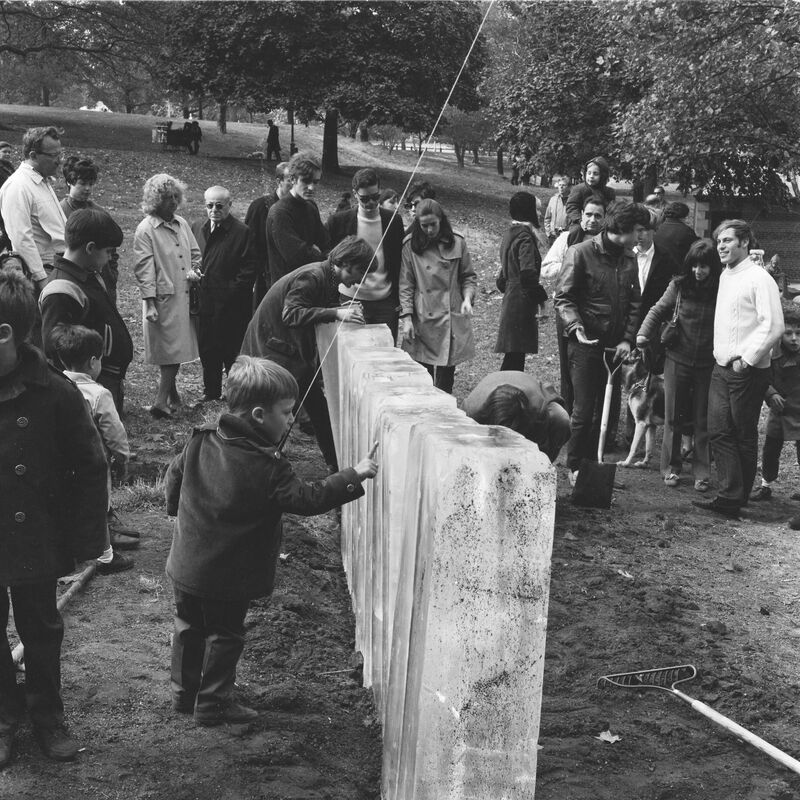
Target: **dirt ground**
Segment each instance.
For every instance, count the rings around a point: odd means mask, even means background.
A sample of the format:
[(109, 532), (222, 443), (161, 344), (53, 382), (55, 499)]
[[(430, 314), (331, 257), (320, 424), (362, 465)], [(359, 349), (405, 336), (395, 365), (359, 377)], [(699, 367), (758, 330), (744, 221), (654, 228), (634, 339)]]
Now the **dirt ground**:
[[(141, 323), (131, 276), (130, 236), (139, 218), (138, 195), (143, 180), (155, 171), (175, 171), (191, 184), (187, 216), (197, 215), (203, 187), (217, 181), (237, 187), (238, 214), (258, 192), (262, 166), (224, 155), (222, 144), (208, 131), (200, 159), (149, 151), (149, 121), (103, 132), (97, 126), (122, 125), (104, 114), (65, 120), (65, 143), (100, 160), (102, 167), (98, 196), (125, 229), (120, 304), (136, 341), (137, 355), (128, 379), (128, 427), (136, 453), (130, 485), (115, 489), (114, 500), (127, 522), (144, 533), (134, 570), (114, 577), (97, 577), (67, 610), (62, 674), (68, 723), (84, 749), (74, 764), (45, 762), (26, 727), (20, 733), (15, 760), (0, 775), (0, 798), (159, 800), (280, 800), (291, 798), (355, 800), (379, 797), (381, 743), (370, 694), (361, 688), (346, 581), (341, 569), (336, 514), (310, 519), (287, 518), (276, 592), (271, 601), (253, 604), (238, 682), (243, 699), (262, 713), (255, 724), (204, 730), (170, 709), (168, 683), (172, 590), (163, 572), (172, 534), (156, 480), (171, 455), (180, 449), (191, 428), (220, 407), (191, 410), (201, 393), (197, 364), (182, 369), (179, 382), (186, 406), (174, 422), (153, 422), (143, 408), (153, 396), (154, 370), (141, 364)], [(680, 688), (798, 758), (800, 646), (800, 536), (785, 524), (800, 508), (788, 495), (800, 486), (800, 473), (786, 448), (776, 500), (749, 508), (742, 522), (723, 521), (692, 508), (692, 482), (666, 489), (655, 470), (617, 470), (620, 488), (609, 511), (574, 508), (560, 461), (537, 786), (538, 800), (788, 800), (800, 797), (800, 778), (699, 715), (682, 701), (663, 692), (595, 687), (602, 674), (688, 663), (697, 665), (698, 678)], [(487, 170), (473, 170), (459, 183), (450, 164), (430, 161), (427, 176), (437, 181), (457, 227), (466, 230), (478, 269), (481, 292), (474, 323), (479, 357), (457, 369), (456, 394), (461, 397), (500, 360), (492, 351), (500, 302), (492, 281), (510, 186)], [(298, 430), (287, 450), (301, 475), (319, 476), (323, 465), (313, 441)], [(528, 369), (549, 380), (557, 379), (552, 317), (541, 329), (541, 354), (529, 359)], [(0, 110), (0, 119), (19, 129), (45, 110)], [(327, 176), (320, 206), (332, 205), (350, 178)], [(388, 173), (399, 186), (410, 158), (402, 156)], [(246, 126), (234, 127), (234, 141), (249, 151)], [(342, 148), (352, 163), (368, 163), (355, 145)], [(606, 730), (620, 739), (610, 743), (596, 738)], [(301, 145), (319, 143), (313, 128)]]

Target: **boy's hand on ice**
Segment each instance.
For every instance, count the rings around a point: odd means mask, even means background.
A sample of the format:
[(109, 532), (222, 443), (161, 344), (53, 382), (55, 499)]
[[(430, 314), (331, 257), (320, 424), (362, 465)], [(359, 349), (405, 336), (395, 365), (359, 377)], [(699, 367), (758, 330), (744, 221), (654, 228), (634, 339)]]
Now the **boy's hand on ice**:
[(773, 394), (768, 401), (769, 407), (775, 412), (779, 414), (783, 412), (785, 405), (785, 400), (781, 395), (777, 394)]
[(363, 459), (355, 466), (355, 470), (361, 480), (375, 477), (378, 470), (378, 464), (374, 459), (378, 446), (378, 442), (376, 441), (367, 457)]

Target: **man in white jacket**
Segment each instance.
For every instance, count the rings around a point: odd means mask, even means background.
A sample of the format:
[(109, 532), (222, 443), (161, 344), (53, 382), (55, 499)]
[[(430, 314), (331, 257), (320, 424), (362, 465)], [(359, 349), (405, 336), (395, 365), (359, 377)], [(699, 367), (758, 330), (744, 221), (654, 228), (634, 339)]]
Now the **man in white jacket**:
[(719, 487), (717, 497), (707, 501), (694, 501), (694, 505), (733, 518), (738, 518), (740, 509), (747, 502), (756, 473), (759, 413), (770, 379), (770, 361), (772, 348), (782, 335), (784, 328), (783, 317), (777, 285), (769, 273), (749, 258), (749, 249), (755, 244), (751, 227), (743, 220), (724, 220), (713, 234), (723, 267), (716, 306), (714, 328), (714, 366), (709, 390), (708, 423), (711, 447), (716, 465)]

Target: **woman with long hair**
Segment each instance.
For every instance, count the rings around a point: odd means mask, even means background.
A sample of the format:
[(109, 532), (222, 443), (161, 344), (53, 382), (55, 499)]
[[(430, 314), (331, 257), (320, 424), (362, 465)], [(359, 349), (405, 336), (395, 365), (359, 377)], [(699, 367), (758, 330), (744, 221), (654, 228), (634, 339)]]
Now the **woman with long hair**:
[(452, 393), (456, 365), (474, 357), (474, 343), (471, 319), (477, 286), (477, 280), (464, 237), (453, 230), (447, 217), (438, 202), (432, 199), (419, 200), (410, 231), (404, 239), (399, 286), (401, 313), (400, 341), (413, 358), (429, 370), (437, 388)]
[[(684, 260), (682, 274), (672, 280), (661, 299), (650, 309), (637, 335), (637, 347), (644, 348), (658, 337), (663, 323), (676, 319), (677, 335), (674, 344), (667, 349), (664, 372), (665, 406), (665, 422), (660, 466), (666, 486), (679, 486), (682, 463), (680, 443), (683, 423), (692, 422), (695, 436), (693, 462), (694, 489), (705, 493), (709, 488), (709, 468), (710, 454), (707, 424), (709, 388), (713, 366), (713, 332), (717, 292), (722, 268), (715, 243), (708, 239), (702, 239), (692, 244)], [(691, 412), (691, 419), (684, 419)]]
[(142, 209), (146, 216), (138, 226), (134, 236), (135, 274), (143, 301), (144, 346), (146, 362), (160, 366), (160, 378), (157, 394), (149, 410), (155, 418), (168, 418), (180, 403), (175, 381), (181, 364), (197, 359), (199, 354), (195, 325), (190, 316), (190, 284), (200, 270), (201, 252), (187, 221), (175, 213), (183, 202), (186, 186), (168, 174), (157, 174), (148, 179), (144, 185)]

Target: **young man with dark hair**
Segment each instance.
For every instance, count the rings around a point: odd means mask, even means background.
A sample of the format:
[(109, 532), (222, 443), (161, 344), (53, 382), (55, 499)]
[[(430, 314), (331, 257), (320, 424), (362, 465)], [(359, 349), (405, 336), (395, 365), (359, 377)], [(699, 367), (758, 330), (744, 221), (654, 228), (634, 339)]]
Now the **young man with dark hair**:
[(341, 211), (330, 216), (326, 224), (331, 247), (335, 246), (346, 237), (354, 235), (368, 243), (375, 252), (375, 258), (368, 270), (363, 282), (349, 287), (340, 284), (339, 291), (344, 303), (354, 299), (361, 304), (365, 323), (370, 324), (386, 323), (391, 330), (393, 338), (397, 338), (399, 301), (399, 278), (404, 232), (403, 225), (398, 215), (380, 208), (380, 180), (375, 170), (368, 168), (357, 171), (352, 179), (352, 190), (358, 208)]
[(777, 286), (768, 272), (749, 258), (749, 251), (755, 244), (752, 230), (746, 222), (735, 219), (723, 221), (713, 234), (723, 268), (720, 278), (714, 321), (714, 364), (709, 392), (708, 423), (710, 442), (718, 479), (718, 496), (708, 501), (692, 501), (695, 506), (732, 518), (738, 518), (740, 509), (747, 503), (757, 469), (759, 412), (771, 378), (770, 361), (772, 349), (784, 332), (783, 314)]
[(574, 403), (572, 413), (572, 434), (567, 447), (567, 461), (573, 484), (582, 459), (591, 458), (599, 433), (599, 424), (594, 423), (596, 413), (601, 407), (606, 374), (603, 362), (605, 348), (614, 348), (616, 361), (626, 358), (633, 346), (640, 321), (641, 296), (635, 255), (631, 249), (638, 236), (649, 224), (649, 214), (641, 205), (616, 202), (607, 209), (605, 231), (570, 248), (567, 252), (556, 289), (554, 305), (562, 320), (566, 336), (571, 380), (574, 388)]
[(305, 405), (319, 445), (329, 469), (337, 471), (337, 459), (327, 404), (322, 389), (321, 376), (315, 375), (318, 364), (315, 330), (315, 323), (341, 321), (363, 324), (364, 320), (360, 307), (355, 304), (343, 308), (339, 304), (339, 284), (350, 286), (361, 281), (375, 253), (369, 244), (353, 236), (348, 236), (334, 248), (326, 260), (308, 264), (284, 276), (273, 284), (249, 324), (241, 349), (242, 354), (268, 358), (289, 370), (298, 382), (301, 398), (308, 389)]
[(320, 217), (319, 210), (313, 198), (322, 173), (319, 161), (309, 154), (300, 152), (294, 155), (288, 163), (286, 173), (292, 185), (288, 194), (270, 208), (267, 217), (267, 247), (271, 284), (300, 266), (321, 260), (328, 251), (327, 233)]
[(681, 264), (693, 243), (699, 239), (694, 230), (688, 225), (686, 221), (690, 212), (689, 206), (681, 201), (676, 201), (665, 204), (662, 221), (655, 231), (653, 238), (657, 247), (666, 252), (677, 262)]
[(23, 137), (22, 146), (24, 160), (13, 174), (0, 188), (0, 213), (6, 233), (14, 249), (23, 257), (29, 268), (37, 290), (41, 290), (47, 278), (47, 272), (59, 254), (65, 250), (64, 233), (66, 218), (53, 189), (53, 178), (57, 173), (63, 154), (59, 132), (54, 126), (28, 129)]
[(287, 162), (280, 162), (275, 166), (274, 189), (253, 201), (248, 208), (244, 221), (251, 231), (259, 268), (257, 274), (253, 297), (253, 311), (257, 308), (267, 291), (271, 282), (270, 277), (267, 246), (267, 231), (266, 226), (269, 209), (289, 192), (292, 184), (286, 175)]

